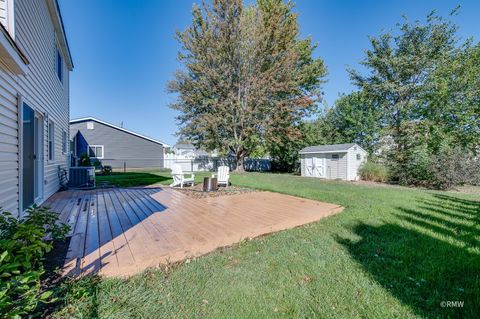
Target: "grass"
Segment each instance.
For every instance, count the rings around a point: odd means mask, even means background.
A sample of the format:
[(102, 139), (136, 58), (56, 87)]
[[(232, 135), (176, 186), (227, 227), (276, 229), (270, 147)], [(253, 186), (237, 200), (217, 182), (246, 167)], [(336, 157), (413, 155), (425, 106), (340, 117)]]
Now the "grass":
[[(119, 172), (114, 172), (105, 175), (101, 174), (96, 174), (96, 181), (97, 185), (100, 185), (106, 183), (110, 185), (121, 187), (149, 186), (160, 185), (169, 185), (174, 180), (171, 178), (171, 174), (169, 170), (136, 170), (138, 171), (126, 172), (127, 173)], [(202, 181), (203, 177), (213, 174), (209, 172), (200, 172), (195, 174), (195, 179), (197, 183)]]
[[(231, 176), (233, 184), (284, 193), (343, 205), (346, 209), (341, 213), (312, 224), (241, 243), (230, 248), (225, 248), (190, 262), (145, 272), (128, 279), (101, 279), (93, 277), (65, 284), (65, 299), (55, 313), (55, 317), (98, 318), (180, 318), (200, 317), (275, 318), (279, 317), (328, 318), (407, 318), (430, 317), (477, 317), (480, 311), (480, 202), (477, 195), (441, 192), (395, 187), (360, 186), (351, 183), (304, 178), (280, 174), (245, 173)], [(441, 306), (441, 301), (463, 301), (465, 306), (457, 308)]]

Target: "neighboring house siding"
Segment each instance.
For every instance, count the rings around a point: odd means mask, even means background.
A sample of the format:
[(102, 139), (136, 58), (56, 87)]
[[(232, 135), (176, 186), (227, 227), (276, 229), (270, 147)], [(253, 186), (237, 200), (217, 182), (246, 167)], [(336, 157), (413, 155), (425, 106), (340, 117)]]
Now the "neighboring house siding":
[[(24, 102), (36, 111), (44, 114), (43, 129), (43, 201), (54, 193), (60, 188), (58, 174), (59, 168), (67, 168), (67, 153), (62, 154), (62, 129), (68, 134), (69, 112), (69, 73), (64, 64), (63, 85), (58, 79), (55, 67), (56, 37), (46, 1), (15, 0), (15, 42), (28, 59), (30, 63), (27, 67), (26, 75), (14, 75), (4, 64), (0, 64), (0, 206), (4, 209), (13, 213), (18, 212), (19, 208), (20, 189), (19, 182), (19, 146), (22, 142), (19, 138), (19, 122), (18, 93), (22, 96)], [(47, 118), (55, 122), (55, 159), (48, 162), (47, 142)]]
[[(104, 158), (98, 160), (105, 165), (110, 165), (115, 168), (121, 168), (125, 165), (129, 168), (141, 168), (150, 167), (163, 168), (163, 146), (159, 144), (101, 123), (94, 121), (94, 129), (87, 129), (87, 121), (83, 122), (75, 123), (70, 124), (70, 133), (73, 138), (79, 131), (89, 145), (104, 145)], [(76, 156), (81, 156), (81, 152)]]

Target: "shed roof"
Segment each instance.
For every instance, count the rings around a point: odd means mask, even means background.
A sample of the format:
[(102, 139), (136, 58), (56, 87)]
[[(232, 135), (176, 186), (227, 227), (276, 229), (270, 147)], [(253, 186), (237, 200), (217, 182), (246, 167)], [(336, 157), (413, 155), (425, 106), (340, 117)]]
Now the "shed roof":
[(111, 124), (95, 118), (91, 117), (85, 117), (87, 118), (82, 118), (70, 120), (70, 124), (92, 121), (108, 126), (113, 128), (130, 134), (150, 141), (161, 145), (164, 147), (169, 147), (169, 145), (160, 141), (145, 136), (125, 129), (121, 127)]
[(312, 153), (333, 152), (347, 152), (351, 147), (355, 146), (355, 145), (359, 147), (356, 143), (348, 143), (344, 144), (340, 144), (322, 145), (311, 146), (304, 148), (300, 150), (300, 154), (308, 153)]

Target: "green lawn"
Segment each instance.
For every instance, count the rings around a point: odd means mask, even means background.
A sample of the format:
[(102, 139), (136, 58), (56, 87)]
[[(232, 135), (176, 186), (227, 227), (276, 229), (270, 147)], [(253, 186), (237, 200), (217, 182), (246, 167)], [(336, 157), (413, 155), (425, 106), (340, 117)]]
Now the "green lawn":
[[(101, 185), (107, 182), (109, 185), (121, 187), (127, 187), (161, 185), (169, 185), (173, 180), (171, 176), (170, 170), (138, 170), (136, 171), (128, 172), (124, 173), (120, 172), (113, 172), (107, 175), (97, 174), (96, 177), (96, 181), (97, 185)], [(195, 178), (196, 182), (201, 182), (203, 177), (207, 176), (211, 176), (212, 172), (199, 172), (195, 174)]]
[[(395, 187), (361, 186), (343, 182), (326, 181), (279, 174), (246, 173), (232, 176), (233, 184), (280, 192), (343, 205), (346, 209), (341, 213), (307, 226), (281, 232), (226, 248), (190, 262), (140, 274), (128, 280), (88, 278), (73, 284), (65, 284), (66, 299), (56, 312), (56, 317), (99, 318), (187, 318), (194, 317), (225, 318), (273, 318), (277, 317), (320, 318), (403, 318), (430, 317), (477, 317), (480, 312), (480, 204), (479, 195), (429, 191)], [(441, 301), (464, 301), (463, 308), (441, 307)]]

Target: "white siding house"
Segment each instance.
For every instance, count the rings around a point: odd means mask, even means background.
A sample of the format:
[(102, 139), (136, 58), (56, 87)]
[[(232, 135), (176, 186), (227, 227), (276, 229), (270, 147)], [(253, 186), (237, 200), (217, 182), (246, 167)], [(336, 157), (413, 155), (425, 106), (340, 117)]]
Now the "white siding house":
[(68, 168), (69, 112), (69, 73), (73, 66), (58, 5), (56, 0), (0, 0), (0, 208), (18, 215), (34, 203), (40, 204), (59, 189), (61, 172)]
[(313, 177), (331, 179), (354, 180), (359, 180), (358, 169), (363, 162), (367, 160), (367, 152), (358, 145), (353, 143), (348, 144), (321, 145), (315, 146), (307, 147), (299, 151), (301, 163), (301, 175), (307, 177)]

